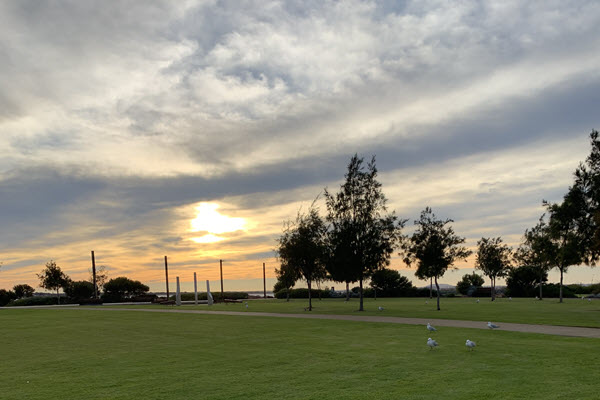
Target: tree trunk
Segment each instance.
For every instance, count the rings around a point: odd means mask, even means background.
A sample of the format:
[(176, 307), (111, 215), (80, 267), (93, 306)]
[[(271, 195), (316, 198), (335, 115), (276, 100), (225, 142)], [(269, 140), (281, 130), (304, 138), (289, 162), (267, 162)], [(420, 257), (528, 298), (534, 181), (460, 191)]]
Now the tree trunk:
[(359, 284), (360, 300), (360, 304), (359, 311), (364, 311), (363, 304), (363, 283), (362, 276), (359, 280)]
[(349, 283), (350, 282), (346, 282), (346, 298), (345, 300), (346, 302), (349, 301), (350, 298)]
[(491, 277), (491, 301), (494, 301), (495, 299), (495, 278), (493, 277)]
[(543, 285), (542, 276), (540, 276), (539, 285), (539, 289), (540, 293), (539, 296), (539, 300), (542, 300), (543, 299), (542, 294)]
[(288, 288), (286, 291), (286, 302), (289, 302), (290, 296), (290, 292), (291, 288)]
[(374, 289), (374, 299), (376, 302), (377, 298), (377, 292), (375, 288)]
[(437, 276), (435, 276), (435, 282), (437, 293), (437, 309), (439, 312), (440, 308), (440, 292), (439, 285), (437, 280)]
[(312, 304), (311, 299), (312, 301), (311, 294), (311, 281), (309, 280), (307, 280), (308, 286), (308, 293), (309, 305), (308, 310), (311, 311), (312, 311)]
[(56, 289), (57, 293), (57, 302), (59, 306), (60, 304), (60, 299), (59, 290), (58, 288)]
[(433, 279), (434, 278), (430, 277), (430, 297), (428, 298), (432, 299), (432, 293)]
[(561, 267), (560, 272), (560, 289), (559, 294), (560, 292), (559, 298), (560, 298), (559, 302), (562, 303), (563, 301), (563, 270)]

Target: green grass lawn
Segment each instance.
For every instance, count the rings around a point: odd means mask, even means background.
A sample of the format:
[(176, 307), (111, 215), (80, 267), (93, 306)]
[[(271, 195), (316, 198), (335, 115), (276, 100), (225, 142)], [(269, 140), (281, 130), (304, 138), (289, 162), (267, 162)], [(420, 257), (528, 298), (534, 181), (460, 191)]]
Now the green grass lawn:
[[(442, 298), (440, 311), (436, 311), (435, 298), (431, 300), (423, 298), (381, 298), (377, 300), (365, 299), (364, 312), (357, 312), (360, 300), (352, 298), (350, 302), (338, 299), (313, 300), (313, 313), (325, 314), (378, 315), (403, 317), (451, 319), (539, 324), (592, 327), (600, 327), (600, 301), (596, 300), (565, 299), (562, 304), (556, 299), (546, 299), (542, 301), (531, 299), (498, 299), (492, 303), (489, 299), (480, 299), (479, 304), (473, 298)], [(288, 313), (305, 313), (304, 309), (308, 304), (308, 299), (293, 299), (288, 302), (284, 300), (267, 299), (269, 300), (250, 300), (248, 311)], [(245, 311), (243, 304), (232, 303), (226, 304), (219, 303), (209, 307), (205, 305), (193, 306), (184, 304), (183, 309), (195, 309), (221, 311)], [(377, 306), (383, 306), (385, 311), (379, 312)], [(156, 307), (173, 307), (171, 306), (152, 306)]]
[[(600, 340), (457, 328), (443, 328), (431, 336), (422, 326), (324, 320), (293, 320), (276, 318), (186, 314), (139, 313), (114, 310), (0, 310), (1, 353), (0, 394), (1, 399), (372, 399), (463, 399), (467, 398), (504, 399), (598, 399), (596, 367)], [(425, 344), (428, 335), (438, 340), (440, 347), (431, 351)], [(478, 342), (475, 351), (469, 353), (464, 344), (467, 338)]]

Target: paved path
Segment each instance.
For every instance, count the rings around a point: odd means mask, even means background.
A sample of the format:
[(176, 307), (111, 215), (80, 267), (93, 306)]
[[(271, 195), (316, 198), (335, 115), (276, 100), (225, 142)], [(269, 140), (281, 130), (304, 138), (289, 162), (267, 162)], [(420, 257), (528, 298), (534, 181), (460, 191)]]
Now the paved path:
[[(342, 320), (347, 321), (389, 323), (417, 325), (426, 325), (428, 322), (435, 326), (453, 327), (479, 329), (488, 329), (486, 322), (478, 321), (435, 319), (411, 318), (375, 316), (340, 315), (318, 314), (296, 314), (274, 313), (250, 312), (220, 311), (187, 310), (177, 309), (161, 309), (113, 308), (94, 306), (96, 307), (70, 307), (61, 309), (78, 309), (104, 311), (126, 311), (172, 313), (201, 314), (209, 315), (212, 314), (238, 316), (250, 316), (267, 317), (313, 319)], [(507, 323), (497, 323), (501, 326), (496, 330), (518, 332), (535, 333), (564, 336), (596, 338), (600, 338), (600, 328), (594, 328), (544, 325)]]

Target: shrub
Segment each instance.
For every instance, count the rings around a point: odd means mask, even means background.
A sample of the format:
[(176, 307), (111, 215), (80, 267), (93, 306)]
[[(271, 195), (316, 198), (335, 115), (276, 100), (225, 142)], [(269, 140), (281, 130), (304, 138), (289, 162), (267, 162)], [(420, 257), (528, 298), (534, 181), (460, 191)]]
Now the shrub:
[[(558, 298), (560, 293), (560, 284), (547, 284), (542, 287), (544, 297), (553, 298)], [(567, 286), (563, 286), (563, 298), (573, 298), (577, 297), (573, 291)]]
[(15, 300), (9, 303), (8, 306), (27, 306), (48, 305), (56, 305), (58, 302), (56, 297), (52, 296), (37, 296), (35, 297), (27, 297)]
[[(308, 288), (298, 288), (296, 289), (290, 289), (290, 298), (308, 298)], [(311, 289), (311, 297), (314, 299), (319, 298), (319, 292), (322, 298), (327, 298), (331, 297), (331, 291), (327, 290)], [(286, 299), (286, 290), (284, 289), (279, 291), (274, 294), (275, 298), (280, 299)]]
[(8, 304), (11, 300), (15, 299), (16, 297), (15, 293), (12, 291), (8, 291), (4, 289), (0, 289), (0, 306), (4, 306)]
[(16, 298), (31, 297), (32, 297), (35, 290), (34, 288), (27, 284), (14, 285), (13, 290), (16, 297)]
[(141, 295), (149, 291), (149, 287), (143, 284), (139, 281), (132, 280), (125, 277), (117, 277), (107, 282), (104, 286), (105, 294), (101, 297), (108, 302), (117, 302), (130, 299), (130, 298)]
[(71, 299), (78, 301), (83, 299), (87, 299), (91, 298), (94, 294), (94, 286), (91, 282), (85, 281), (71, 281), (64, 289), (66, 295)]
[[(224, 292), (224, 299), (232, 299), (236, 300), (243, 299), (248, 299), (249, 297), (248, 293), (244, 292)], [(195, 299), (194, 293), (187, 292), (183, 292), (181, 295), (181, 301), (194, 301)], [(213, 292), (211, 291), (214, 301), (221, 301), (221, 292)], [(207, 292), (198, 292), (198, 300), (207, 300)], [(174, 294), (169, 297), (170, 300), (176, 300), (176, 295)]]

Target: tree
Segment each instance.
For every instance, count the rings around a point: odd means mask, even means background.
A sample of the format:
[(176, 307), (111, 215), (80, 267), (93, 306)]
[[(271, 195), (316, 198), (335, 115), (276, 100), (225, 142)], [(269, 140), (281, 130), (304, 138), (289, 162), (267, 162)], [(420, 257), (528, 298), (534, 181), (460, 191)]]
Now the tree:
[(149, 291), (149, 287), (136, 280), (132, 280), (125, 277), (117, 277), (106, 282), (104, 286), (104, 297), (109, 300), (113, 301), (117, 301), (141, 295)]
[(471, 274), (467, 274), (463, 275), (462, 279), (456, 284), (456, 288), (458, 292), (464, 295), (469, 294), (469, 289), (482, 286), (484, 283), (484, 278), (474, 272)]
[(585, 234), (586, 229), (581, 227), (587, 224), (586, 200), (583, 193), (578, 186), (572, 186), (564, 197), (562, 203), (553, 203), (544, 202), (549, 214), (549, 219), (548, 226), (551, 245), (554, 258), (550, 263), (560, 271), (560, 302), (563, 303), (563, 276), (568, 270), (569, 266), (581, 264), (585, 259), (585, 251), (588, 238)]
[(18, 284), (20, 285), (15, 285), (13, 288), (16, 298), (32, 297), (35, 290), (34, 288), (27, 284)]
[[(547, 281), (547, 269), (545, 270), (533, 265), (523, 265), (516, 268), (512, 268), (508, 273), (508, 276), (506, 280), (507, 286), (507, 291), (510, 296), (519, 297), (525, 297), (534, 296), (536, 282), (541, 286)], [(541, 270), (542, 275), (539, 274)]]
[(386, 268), (382, 268), (377, 270), (372, 274), (371, 279), (370, 286), (374, 289), (376, 294), (378, 293), (383, 297), (396, 297), (408, 294), (413, 287), (412, 283), (405, 277), (400, 275), (400, 273), (396, 270)]
[(549, 230), (548, 226), (544, 220), (543, 214), (536, 225), (532, 228), (525, 231), (522, 242), (514, 254), (514, 259), (517, 264), (521, 266), (527, 266), (531, 270), (537, 271), (539, 291), (538, 299), (543, 300), (543, 282), (547, 279), (548, 271), (552, 266), (550, 261), (555, 259), (554, 251), (556, 250), (550, 238)]
[(308, 310), (312, 312), (312, 303), (311, 288), (313, 283), (324, 278), (326, 274), (325, 265), (327, 256), (326, 237), (326, 227), (324, 222), (313, 203), (306, 214), (303, 214), (299, 211), (294, 223), (288, 221), (284, 228), (284, 232), (278, 240), (278, 246), (276, 250), (277, 255), (281, 263), (281, 269), (286, 270), (291, 269), (292, 276), (300, 277), (307, 282), (309, 297), (309, 305)]
[(328, 213), (327, 220), (330, 224), (328, 239), (330, 252), (330, 257), (327, 264), (331, 275), (337, 280), (341, 278), (346, 282), (359, 281), (360, 302), (359, 311), (363, 311), (363, 281), (372, 275), (376, 270), (389, 265), (391, 256), (400, 238), (400, 231), (406, 221), (397, 219), (394, 213), (387, 213), (386, 200), (377, 177), (377, 170), (374, 156), (367, 165), (366, 171), (363, 165), (364, 160), (355, 154), (351, 159), (345, 179), (338, 193), (332, 194), (325, 189), (325, 195)]
[(581, 211), (585, 214), (585, 218), (581, 220), (577, 227), (578, 232), (583, 240), (583, 260), (588, 263), (594, 266), (600, 258), (600, 141), (598, 137), (598, 131), (594, 130), (590, 133), (591, 151), (584, 163), (581, 163), (575, 172), (575, 181), (572, 190), (580, 192), (583, 196), (585, 201), (578, 205), (582, 207)]
[[(101, 265), (96, 268), (96, 285), (98, 289), (99, 292), (102, 291), (105, 284), (108, 280), (107, 266)], [(88, 271), (90, 275), (88, 281), (92, 283), (93, 286), (93, 273), (91, 267)]]
[(274, 294), (282, 290), (286, 290), (286, 301), (290, 302), (289, 301), (291, 288), (295, 285), (296, 281), (300, 278), (296, 270), (292, 268), (287, 264), (282, 264), (279, 269), (275, 269), (277, 280), (274, 286), (273, 291)]
[(0, 289), (0, 307), (2, 307), (9, 303), (12, 299), (13, 300), (17, 298), (14, 292), (9, 290), (10, 291), (8, 291), (4, 289)]
[(475, 267), (483, 272), (485, 276), (489, 277), (491, 282), (491, 300), (494, 301), (496, 297), (495, 292), (496, 281), (497, 277), (502, 277), (506, 275), (510, 268), (510, 263), (512, 252), (511, 248), (502, 243), (502, 239), (499, 237), (495, 238), (483, 238), (478, 241), (478, 251), (477, 251)]
[(40, 287), (50, 290), (56, 290), (58, 304), (60, 304), (59, 288), (60, 289), (65, 286), (69, 283), (69, 278), (53, 260), (46, 263), (46, 268), (39, 274), (36, 275), (40, 280)]
[(437, 220), (430, 207), (426, 207), (421, 213), (419, 220), (414, 222), (418, 227), (414, 233), (402, 243), (402, 254), (404, 261), (409, 267), (416, 264), (417, 269), (415, 275), (420, 279), (427, 279), (433, 277), (437, 291), (437, 310), (440, 310), (440, 293), (438, 279), (459, 260), (465, 260), (472, 252), (465, 247), (460, 245), (465, 242), (465, 238), (457, 236), (449, 224), (455, 221), (450, 219), (442, 220)]
[(78, 300), (87, 299), (91, 298), (94, 294), (94, 287), (93, 283), (86, 281), (71, 281), (65, 288), (65, 293), (69, 298)]

